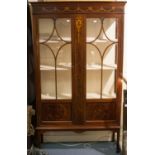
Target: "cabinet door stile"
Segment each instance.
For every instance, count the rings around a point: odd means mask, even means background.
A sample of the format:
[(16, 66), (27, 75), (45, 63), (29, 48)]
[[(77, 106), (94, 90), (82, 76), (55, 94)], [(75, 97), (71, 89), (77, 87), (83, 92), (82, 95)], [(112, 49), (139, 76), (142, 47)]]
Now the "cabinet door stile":
[(74, 27), (74, 41), (73, 45), (74, 50), (73, 55), (74, 69), (73, 73), (74, 85), (74, 98), (72, 107), (73, 111), (73, 122), (77, 124), (81, 124), (84, 123), (85, 119), (85, 56), (86, 58), (85, 51), (86, 46), (85, 43), (85, 18), (83, 15), (77, 14), (74, 19), (73, 27)]

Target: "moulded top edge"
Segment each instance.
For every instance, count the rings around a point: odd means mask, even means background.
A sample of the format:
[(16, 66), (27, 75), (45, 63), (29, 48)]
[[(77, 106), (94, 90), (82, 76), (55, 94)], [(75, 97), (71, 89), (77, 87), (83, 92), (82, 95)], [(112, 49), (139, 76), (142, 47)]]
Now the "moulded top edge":
[(112, 0), (107, 1), (109, 0), (96, 0), (98, 1), (92, 0), (84, 0), (86, 1), (80, 0), (76, 1), (70, 0), (54, 0), (40, 1), (36, 1), (30, 0), (29, 3), (36, 4), (43, 4), (48, 3), (46, 4), (51, 3), (65, 3), (66, 2), (75, 3), (79, 2), (77, 3), (101, 3), (99, 2), (106, 3), (120, 3), (124, 4), (128, 2), (127, 1), (123, 1), (119, 0), (120, 1)]

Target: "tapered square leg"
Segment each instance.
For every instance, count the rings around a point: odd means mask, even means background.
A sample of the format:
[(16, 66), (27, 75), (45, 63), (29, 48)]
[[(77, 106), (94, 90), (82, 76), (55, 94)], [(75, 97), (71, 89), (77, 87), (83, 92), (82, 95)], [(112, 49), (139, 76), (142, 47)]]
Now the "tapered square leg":
[(120, 153), (121, 152), (120, 145), (120, 130), (117, 131), (117, 135), (116, 148), (116, 153)]
[(34, 143), (36, 147), (40, 147), (42, 140), (42, 133), (40, 131), (36, 131), (35, 136), (35, 138)]
[(112, 137), (111, 141), (114, 142), (115, 140), (115, 131), (112, 131)]

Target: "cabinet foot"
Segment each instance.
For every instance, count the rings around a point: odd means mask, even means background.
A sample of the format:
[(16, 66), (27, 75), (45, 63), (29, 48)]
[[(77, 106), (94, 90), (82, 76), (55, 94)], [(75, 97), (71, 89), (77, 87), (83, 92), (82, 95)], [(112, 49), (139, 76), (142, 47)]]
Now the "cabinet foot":
[(34, 144), (35, 146), (40, 148), (42, 141), (42, 133), (40, 131), (36, 131), (35, 136)]
[(116, 144), (116, 153), (120, 153), (121, 152), (120, 145), (118, 144)]
[(115, 140), (115, 133), (116, 132), (112, 131), (112, 137), (111, 141), (114, 142)]
[(117, 135), (116, 148), (116, 153), (120, 153), (121, 151), (119, 141), (120, 143), (120, 131), (117, 131)]

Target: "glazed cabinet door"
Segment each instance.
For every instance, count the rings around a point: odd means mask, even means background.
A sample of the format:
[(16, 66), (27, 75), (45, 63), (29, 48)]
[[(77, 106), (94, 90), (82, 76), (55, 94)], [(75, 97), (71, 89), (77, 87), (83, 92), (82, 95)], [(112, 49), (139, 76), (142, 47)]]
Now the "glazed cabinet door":
[(40, 49), (39, 47), (40, 55), (40, 61), (41, 83), (41, 98), (42, 100), (55, 99), (71, 99), (72, 97), (72, 76), (71, 78), (72, 63), (71, 52), (72, 54), (71, 45), (71, 19), (67, 18), (59, 18), (55, 19), (49, 18), (40, 18), (39, 21), (39, 39)]
[(87, 99), (86, 108), (86, 119), (88, 122), (91, 121), (96, 121), (113, 120), (115, 116), (116, 110), (115, 111), (116, 103), (116, 99), (117, 95), (116, 90), (117, 74), (118, 62), (117, 64), (118, 58), (118, 37), (117, 32), (118, 20), (117, 18), (109, 17), (104, 17), (101, 16), (97, 17), (87, 17), (86, 22), (86, 101)]
[(72, 18), (66, 17), (59, 17), (52, 16), (48, 17), (39, 17), (37, 21), (38, 25), (38, 48), (39, 74), (37, 78), (39, 79), (40, 86), (38, 86), (39, 93), (38, 100), (40, 100), (40, 108), (38, 109), (40, 112), (40, 121), (45, 123), (48, 122), (71, 121), (71, 113), (72, 91), (73, 87), (72, 86), (72, 23)]

